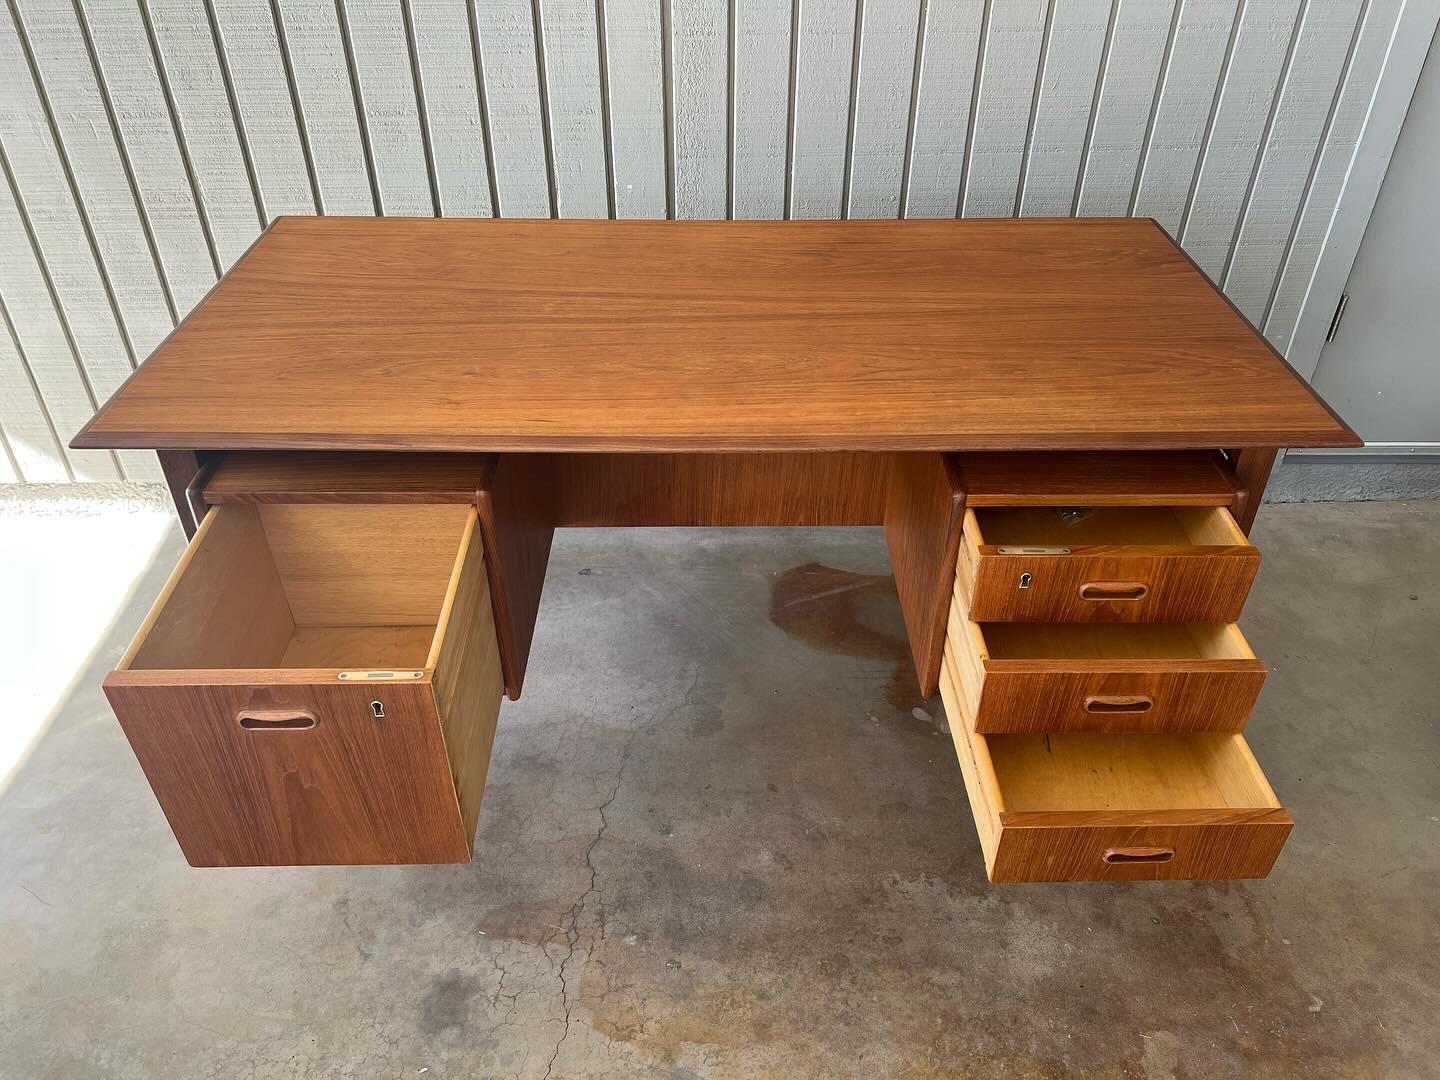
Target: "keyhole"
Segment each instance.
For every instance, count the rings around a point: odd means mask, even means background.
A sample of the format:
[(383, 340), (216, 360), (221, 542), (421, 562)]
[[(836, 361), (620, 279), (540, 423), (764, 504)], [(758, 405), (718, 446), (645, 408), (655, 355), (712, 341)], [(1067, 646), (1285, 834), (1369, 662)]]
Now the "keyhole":
[(370, 704), (374, 718), (380, 719), (385, 717), (385, 713), (383, 703), (378, 700), (372, 700)]
[(1025, 572), (1020, 575), (1019, 579), (1018, 588), (1021, 590), (1025, 590), (1029, 588), (1032, 580), (1032, 574), (1029, 572)]

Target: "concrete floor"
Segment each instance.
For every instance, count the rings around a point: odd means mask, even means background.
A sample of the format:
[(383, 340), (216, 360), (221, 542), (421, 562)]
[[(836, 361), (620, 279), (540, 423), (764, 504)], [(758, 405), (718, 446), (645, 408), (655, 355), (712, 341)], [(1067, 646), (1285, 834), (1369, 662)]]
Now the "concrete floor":
[(1440, 503), (1268, 506), (1256, 536), (1267, 557), (1243, 626), (1273, 670), (1249, 731), (1257, 755), (1299, 824), (1272, 877), (1262, 882), (993, 887), (987, 884), (957, 765), (936, 704), (915, 696), (884, 547), (878, 530), (568, 533), (558, 538), (524, 700), (504, 707), (472, 865), (453, 867), (200, 871), (186, 867), (98, 689), (181, 547), (172, 536), (0, 798), (0, 1075), (26, 1078), (375, 1077), (1211, 1077), (1426, 1077), (1440, 1074)]

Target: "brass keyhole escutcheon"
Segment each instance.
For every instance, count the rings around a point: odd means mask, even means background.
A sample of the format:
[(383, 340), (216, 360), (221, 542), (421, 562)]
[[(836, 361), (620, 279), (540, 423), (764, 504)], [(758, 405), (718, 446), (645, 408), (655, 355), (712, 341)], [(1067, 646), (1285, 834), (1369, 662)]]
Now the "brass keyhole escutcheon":
[(371, 700), (370, 705), (374, 718), (382, 720), (385, 716), (384, 704), (378, 700)]

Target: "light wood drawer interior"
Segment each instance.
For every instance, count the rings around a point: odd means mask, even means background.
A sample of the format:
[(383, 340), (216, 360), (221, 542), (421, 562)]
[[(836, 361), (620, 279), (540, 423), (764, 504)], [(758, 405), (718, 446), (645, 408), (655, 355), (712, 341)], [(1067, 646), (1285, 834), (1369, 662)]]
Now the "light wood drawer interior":
[(942, 672), (941, 689), (991, 879), (997, 881), (1041, 881), (1256, 877), (1268, 873), (1292, 825), (1243, 738), (1233, 734), (1025, 734), (987, 735), (974, 733), (965, 721), (954, 672), (948, 664)]
[(226, 505), (211, 509), (105, 689), (187, 858), (195, 865), (440, 862), (468, 860), (503, 684), (477, 515), (470, 505)]
[(467, 506), (237, 505), (213, 508), (120, 665), (120, 670), (317, 668), (398, 669), (430, 667), (444, 602), (473, 510)]
[(1228, 511), (1221, 507), (1106, 506), (1075, 509), (1043, 507), (984, 508), (972, 510), (977, 528), (976, 543), (1006, 546), (1248, 546), (1248, 541)]
[(1035, 507), (970, 507), (965, 513), (955, 587), (966, 612), (977, 621), (1039, 621), (1232, 622), (1238, 617), (1261, 559), (1224, 507), (1105, 506), (1076, 509)]
[(977, 755), (988, 753), (996, 785), (996, 809), (1006, 811), (1176, 810), (1279, 808), (1279, 804), (1240, 735), (1121, 735), (1057, 734), (1053, 735), (1004, 735), (977, 737)]
[(957, 599), (950, 613), (946, 644), (967, 718), (977, 732), (988, 733), (1061, 732), (1231, 732), (1243, 730), (1265, 678), (1266, 666), (1256, 658), (1236, 624), (1076, 623), (976, 623), (964, 618)]

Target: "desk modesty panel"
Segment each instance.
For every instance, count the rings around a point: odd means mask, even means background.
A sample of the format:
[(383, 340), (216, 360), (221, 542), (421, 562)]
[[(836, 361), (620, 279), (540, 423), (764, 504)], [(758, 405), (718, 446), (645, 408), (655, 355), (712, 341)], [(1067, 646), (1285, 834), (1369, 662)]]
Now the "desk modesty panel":
[(289, 218), (279, 220), (75, 440), (77, 447), (156, 448), (191, 543), (105, 690), (188, 860), (201, 866), (462, 862), (471, 854), (501, 698), (521, 696), (554, 530), (567, 527), (883, 525), (921, 693), (944, 700), (987, 874), (997, 882), (1259, 877), (1271, 872), (1293, 824), (1243, 737), (1268, 670), (1237, 626), (1263, 555), (1247, 539), (1278, 446), (1343, 446), (1359, 442), (1152, 222), (1131, 220), (722, 223)]
[(346, 449), (628, 451), (811, 449), (890, 450), (1007, 450), (1359, 445), (1359, 440), (1288, 367), (1155, 223), (1144, 218), (806, 222), (693, 222), (290, 217), (278, 219), (73, 441), (80, 448)]

